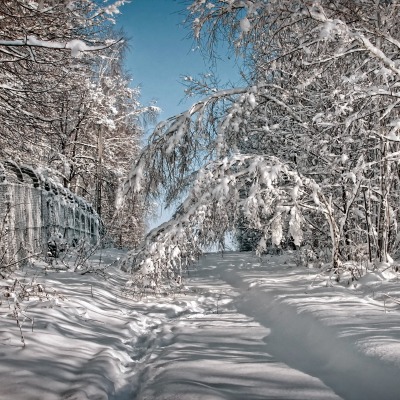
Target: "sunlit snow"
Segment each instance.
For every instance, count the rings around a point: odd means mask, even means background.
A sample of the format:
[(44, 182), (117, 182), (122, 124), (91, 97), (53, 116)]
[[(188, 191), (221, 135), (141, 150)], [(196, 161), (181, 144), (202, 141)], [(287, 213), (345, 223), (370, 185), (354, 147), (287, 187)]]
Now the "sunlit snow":
[[(400, 364), (400, 307), (395, 300), (400, 295), (395, 272), (368, 272), (357, 282), (343, 280), (338, 283), (317, 269), (296, 267), (296, 253), (258, 258), (246, 253), (207, 254), (174, 291), (144, 296), (134, 294), (127, 276), (109, 263), (124, 255), (119, 250), (104, 250), (91, 260), (92, 273), (80, 274), (71, 269), (60, 272), (43, 271), (43, 264), (36, 263), (31, 273), (24, 271), (18, 274), (18, 280), (40, 285), (40, 290), (25, 302), (18, 299), (4, 280), (1, 287), (2, 301), (0, 308), (1, 327), (0, 398), (18, 400), (41, 399), (135, 399), (139, 400), (184, 399), (252, 399), (355, 400), (398, 399), (398, 371)], [(19, 316), (25, 343), (24, 347), (12, 312), (17, 301), (20, 306)]]

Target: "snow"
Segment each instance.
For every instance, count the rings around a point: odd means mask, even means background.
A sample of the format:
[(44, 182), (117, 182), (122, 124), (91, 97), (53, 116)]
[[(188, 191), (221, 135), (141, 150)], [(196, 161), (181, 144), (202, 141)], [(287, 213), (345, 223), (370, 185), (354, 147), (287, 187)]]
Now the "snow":
[(71, 49), (71, 56), (74, 57), (79, 57), (80, 53), (90, 49), (90, 47), (86, 45), (86, 43), (81, 40), (77, 39), (75, 39), (68, 42), (65, 47), (69, 49)]
[(380, 60), (385, 66), (398, 76), (400, 76), (400, 69), (396, 68), (396, 63), (388, 57), (378, 48), (371, 43), (368, 38), (359, 33), (354, 33), (354, 37), (363, 43), (364, 47), (374, 56)]
[(240, 20), (240, 27), (242, 32), (244, 33), (248, 33), (251, 29), (251, 24), (247, 17), (246, 17)]
[[(118, 8), (119, 4), (114, 4), (105, 8), (104, 11), (107, 14), (111, 15), (115, 14), (119, 14), (120, 12)], [(119, 3), (123, 3), (121, 2), (116, 2)]]
[(71, 49), (71, 57), (78, 57), (81, 52), (102, 50), (106, 46), (91, 46), (87, 45), (84, 41), (78, 39), (74, 39), (66, 43), (55, 41), (41, 40), (32, 35), (27, 37), (27, 39), (9, 40), (0, 40), (0, 46), (28, 46), (49, 48), (58, 49)]
[(251, 108), (255, 108), (257, 105), (256, 99), (254, 95), (254, 93), (251, 93), (249, 94), (247, 99), (249, 104)]
[[(347, 278), (339, 283), (321, 270), (296, 266), (297, 252), (276, 256), (255, 257), (248, 253), (206, 254), (184, 280), (184, 286), (177, 284), (175, 293), (163, 293), (133, 296), (128, 275), (117, 268), (114, 261), (125, 254), (121, 251), (109, 249), (97, 253), (86, 268), (73, 272), (76, 262), (72, 259), (58, 272), (43, 269), (43, 263), (36, 262), (34, 266), (19, 272), (17, 276), (21, 282), (31, 282), (30, 300), (17, 300), (22, 289), (12, 290), (14, 279), (1, 281), (0, 330), (0, 398), (18, 400), (41, 399), (127, 399), (146, 400), (186, 399), (308, 399), (384, 400), (398, 399), (398, 374), (400, 366), (400, 313), (398, 275), (391, 267), (381, 271), (368, 270), (357, 282)], [(26, 347), (21, 342), (20, 332), (12, 315), (17, 303)]]

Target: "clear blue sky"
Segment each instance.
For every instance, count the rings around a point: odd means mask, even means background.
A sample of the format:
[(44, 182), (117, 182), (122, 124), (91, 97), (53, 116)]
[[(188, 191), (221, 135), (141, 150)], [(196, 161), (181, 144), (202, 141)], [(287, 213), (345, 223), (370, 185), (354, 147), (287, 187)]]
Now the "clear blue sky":
[[(180, 76), (187, 75), (196, 76), (210, 70), (208, 61), (203, 60), (203, 57), (199, 50), (193, 49), (197, 46), (192, 39), (187, 37), (191, 30), (183, 25), (184, 16), (178, 13), (186, 8), (180, 0), (132, 0), (130, 4), (121, 7), (121, 14), (117, 16), (117, 28), (123, 28), (130, 41), (130, 47), (125, 64), (127, 69), (133, 75), (133, 86), (141, 86), (141, 101), (144, 106), (153, 100), (157, 100), (157, 104), (163, 111), (159, 119), (165, 119), (187, 109), (193, 100), (186, 101), (180, 104), (184, 96), (184, 87)], [(238, 82), (240, 77), (234, 61), (230, 61), (225, 58), (218, 63), (216, 73), (223, 82), (231, 81)]]

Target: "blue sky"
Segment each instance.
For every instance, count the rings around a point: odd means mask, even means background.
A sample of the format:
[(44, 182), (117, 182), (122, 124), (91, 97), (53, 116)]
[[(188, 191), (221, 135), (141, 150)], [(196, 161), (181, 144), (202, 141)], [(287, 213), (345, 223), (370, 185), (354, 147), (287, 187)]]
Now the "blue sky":
[[(123, 29), (130, 40), (130, 50), (127, 55), (125, 64), (127, 69), (133, 76), (133, 86), (141, 86), (141, 101), (145, 106), (155, 99), (163, 111), (158, 119), (162, 120), (185, 110), (191, 104), (193, 100), (181, 102), (184, 97), (184, 87), (181, 83), (181, 75), (188, 75), (195, 76), (211, 70), (208, 61), (204, 61), (201, 52), (195, 49), (196, 45), (192, 39), (187, 37), (190, 33), (189, 29), (183, 25), (184, 16), (179, 13), (185, 8), (180, 0), (132, 0), (130, 4), (121, 7), (121, 14), (117, 16), (117, 27)], [(239, 82), (239, 74), (235, 65), (234, 61), (228, 61), (225, 56), (217, 65), (216, 73), (223, 82), (228, 81)]]

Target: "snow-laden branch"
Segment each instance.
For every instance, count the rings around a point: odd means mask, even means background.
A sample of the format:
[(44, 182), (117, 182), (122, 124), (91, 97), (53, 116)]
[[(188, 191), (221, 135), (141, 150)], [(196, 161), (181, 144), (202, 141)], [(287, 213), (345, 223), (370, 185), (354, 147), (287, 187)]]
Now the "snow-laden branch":
[[(179, 197), (193, 178), (195, 171), (203, 164), (224, 153), (229, 154), (233, 149), (235, 130), (228, 128), (236, 125), (234, 114), (249, 112), (256, 112), (259, 102), (267, 100), (275, 104), (281, 109), (282, 115), (286, 115), (291, 121), (303, 124), (302, 119), (284, 99), (285, 95), (282, 88), (262, 82), (257, 86), (230, 89), (217, 92), (199, 101), (186, 111), (159, 124), (155, 129), (149, 140), (149, 144), (143, 149), (140, 159), (133, 167), (125, 185), (125, 194), (144, 191), (148, 195), (158, 195), (161, 188), (165, 188), (168, 182), (167, 198), (171, 201)], [(223, 101), (227, 101), (225, 107), (229, 110), (226, 116), (220, 119), (207, 114), (210, 108)]]
[[(337, 34), (341, 36), (346, 36), (356, 40), (363, 45), (364, 49), (378, 59), (388, 68), (398, 76), (400, 77), (400, 70), (397, 66), (395, 61), (390, 58), (382, 49), (372, 43), (361, 30), (349, 27), (342, 19), (331, 19), (327, 17), (325, 12), (321, 6), (313, 4), (315, 5), (308, 7), (309, 14), (312, 19), (322, 24), (323, 30), (330, 32), (334, 31)], [(340, 52), (320, 62), (323, 62), (348, 55), (348, 52)], [(389, 35), (383, 35), (388, 41), (398, 47), (399, 47), (400, 42)], [(332, 33), (321, 34), (323, 39), (325, 35), (329, 35)]]
[(377, 58), (388, 68), (392, 71), (399, 77), (400, 77), (400, 69), (398, 68), (397, 67), (395, 62), (389, 57), (380, 49), (376, 46), (372, 44), (370, 40), (362, 34), (357, 32), (356, 31), (353, 35), (357, 40), (361, 42), (368, 51)]
[(0, 40), (0, 46), (12, 47), (17, 46), (39, 47), (43, 48), (65, 50), (70, 50), (72, 57), (78, 57), (82, 52), (95, 51), (103, 50), (119, 42), (120, 41), (115, 41), (110, 44), (97, 46), (93, 45), (89, 45), (83, 41), (79, 39), (74, 39), (67, 42), (63, 42), (43, 40), (38, 39), (34, 36), (27, 36), (27, 39), (7, 40)]
[[(227, 231), (234, 229), (236, 219), (240, 208), (251, 220), (254, 225), (260, 225), (259, 220), (262, 216), (273, 213), (273, 208), (277, 198), (287, 197), (291, 200), (289, 188), (284, 196), (285, 189), (273, 187), (281, 172), (291, 174), (284, 165), (275, 160), (243, 155), (234, 155), (232, 158), (211, 162), (197, 173), (195, 181), (189, 191), (188, 195), (171, 220), (150, 232), (147, 237), (141, 249), (133, 254), (124, 263), (134, 269), (140, 270), (134, 275), (146, 285), (156, 286), (160, 284), (162, 279), (180, 274), (183, 267), (192, 261), (195, 256), (200, 253), (202, 246), (220, 242)], [(241, 196), (241, 190), (246, 188), (248, 178), (252, 180), (253, 186), (248, 190), (248, 196)]]
[(212, 162), (199, 170), (186, 198), (178, 208), (171, 220), (152, 230), (139, 250), (132, 253), (123, 262), (125, 269), (130, 269), (135, 272), (134, 277), (137, 284), (155, 288), (162, 284), (165, 279), (174, 279), (189, 264), (208, 246), (221, 244), (227, 232), (234, 232), (240, 219), (245, 218), (249, 227), (261, 231), (261, 238), (256, 250), (260, 253), (265, 251), (268, 239), (272, 237), (272, 243), (279, 247), (284, 236), (291, 236), (298, 247), (303, 237), (303, 223), (302, 210), (311, 208), (305, 199), (311, 199), (315, 204), (314, 209), (321, 212), (332, 226), (332, 231), (335, 236), (332, 240), (338, 242), (337, 229), (332, 208), (315, 181), (302, 176), (274, 157), (235, 154), (231, 157)]
[[(170, 201), (185, 199), (171, 221), (150, 233), (145, 244), (131, 261), (133, 267), (149, 286), (157, 286), (161, 278), (173, 277), (204, 246), (221, 241), (225, 233), (242, 224), (245, 230), (256, 233), (258, 251), (262, 252), (268, 239), (278, 245), (284, 236), (291, 236), (297, 245), (308, 235), (314, 245), (324, 251), (329, 246), (332, 267), (339, 268), (341, 259), (385, 260), (398, 232), (399, 177), (395, 161), (399, 153), (397, 91), (399, 84), (397, 9), (380, 2), (306, 2), (302, 0), (254, 1), (230, 0), (212, 3), (195, 0), (189, 10), (197, 39), (201, 30), (209, 36), (208, 45), (222, 37), (227, 38), (239, 53), (251, 57), (246, 65), (250, 70), (248, 77), (254, 86), (210, 95), (183, 113), (158, 125), (139, 161), (133, 168), (126, 186), (127, 191), (156, 196), (164, 191)], [(390, 30), (391, 37), (385, 39), (384, 32)]]

